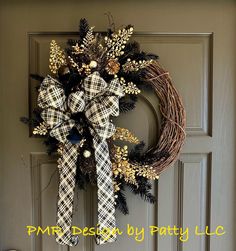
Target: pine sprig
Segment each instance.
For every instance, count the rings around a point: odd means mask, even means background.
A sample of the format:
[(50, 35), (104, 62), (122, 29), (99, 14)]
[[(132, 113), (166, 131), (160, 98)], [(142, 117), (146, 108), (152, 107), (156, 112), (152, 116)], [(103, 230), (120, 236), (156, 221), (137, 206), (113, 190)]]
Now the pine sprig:
[(47, 150), (48, 155), (50, 155), (57, 152), (58, 146), (58, 141), (54, 138), (48, 135), (45, 141), (44, 142), (45, 146), (46, 144)]
[(33, 110), (33, 113), (31, 118), (25, 117), (20, 117), (20, 121), (25, 124), (26, 124), (30, 127), (34, 127), (39, 125), (42, 121), (43, 123), (43, 121), (40, 115), (40, 109), (37, 109), (37, 108)]
[(81, 42), (77, 39), (69, 39), (68, 38), (67, 43), (69, 46), (74, 46), (78, 43)]
[(119, 108), (121, 113), (124, 113), (132, 110), (136, 107), (137, 97), (136, 95), (126, 95), (126, 96), (120, 99), (119, 102)]
[(133, 149), (130, 152), (129, 156), (129, 160), (132, 162), (141, 162), (141, 161), (143, 157), (145, 144), (142, 140), (139, 144), (135, 145)]
[(125, 215), (129, 214), (128, 206), (127, 203), (126, 198), (124, 194), (124, 184), (123, 184), (120, 186), (121, 190), (116, 193), (118, 197), (117, 196), (116, 203), (116, 208), (118, 209)]
[(155, 197), (151, 192), (152, 186), (150, 182), (145, 178), (140, 176), (138, 180), (138, 189), (135, 185), (127, 183), (127, 185), (130, 189), (135, 195), (140, 195), (141, 198), (146, 201), (153, 204), (154, 203), (156, 202), (156, 198)]
[(44, 77), (38, 74), (30, 74), (30, 77), (35, 80), (41, 82), (44, 80)]
[(79, 189), (84, 190), (85, 190), (86, 186), (89, 182), (89, 180), (88, 175), (83, 174), (83, 173), (80, 168), (79, 165), (79, 163), (77, 163), (76, 175), (75, 180), (76, 178), (76, 183)]
[(80, 21), (79, 28), (80, 41), (82, 42), (83, 40), (86, 36), (88, 32), (90, 27), (89, 26), (88, 21), (84, 18), (83, 17)]
[(140, 53), (140, 45), (137, 41), (133, 41), (128, 43), (127, 44), (124, 50), (124, 56), (123, 54), (122, 58), (126, 58), (125, 59), (130, 57), (131, 55), (135, 54)]
[(135, 104), (136, 103), (130, 102), (124, 102), (120, 101), (119, 108), (121, 113), (125, 113), (130, 111), (134, 109), (136, 107)]

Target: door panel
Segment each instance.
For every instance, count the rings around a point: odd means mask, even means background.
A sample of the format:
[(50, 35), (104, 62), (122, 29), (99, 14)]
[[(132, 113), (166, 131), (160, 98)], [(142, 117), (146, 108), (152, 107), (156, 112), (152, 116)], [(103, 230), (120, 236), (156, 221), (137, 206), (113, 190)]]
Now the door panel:
[[(201, 1), (177, 1), (179, 3), (162, 1), (121, 1), (114, 3), (105, 1), (93, 2), (60, 1), (48, 3), (44, 1), (31, 2), (26, 0), (20, 3), (16, 1), (0, 1), (0, 28), (1, 34), (0, 43), (1, 121), (0, 125), (1, 139), (0, 150), (1, 154), (0, 181), (0, 250), (14, 249), (30, 251), (63, 250), (134, 250), (207, 251), (234, 250), (235, 220), (235, 159), (234, 155), (235, 143), (234, 123), (235, 119), (235, 51), (236, 33), (235, 29), (236, 13), (236, 4), (232, 1), (208, 3)], [(146, 228), (145, 241), (138, 243), (132, 237), (120, 236), (116, 243), (96, 247), (92, 238), (81, 238), (78, 246), (74, 248), (59, 247), (52, 236), (28, 237), (25, 229), (25, 225), (55, 225), (57, 186), (56, 162), (55, 157), (47, 157), (41, 138), (29, 137), (27, 128), (19, 122), (19, 117), (27, 114), (35, 105), (34, 81), (29, 82), (30, 90), (28, 103), (28, 72), (44, 74), (48, 72), (48, 63), (49, 41), (53, 38), (62, 44), (72, 33), (63, 33), (77, 30), (79, 19), (84, 16), (99, 30), (105, 30), (108, 22), (103, 14), (107, 9), (112, 13), (118, 26), (129, 23), (133, 23), (138, 33), (134, 36), (141, 44), (143, 49), (159, 54), (162, 65), (169, 71), (176, 86), (183, 98), (187, 114), (187, 139), (181, 155), (175, 166), (164, 172), (154, 190), (159, 202), (155, 205), (149, 205), (127, 192), (130, 211), (130, 215), (117, 214), (118, 226), (125, 230), (127, 224)], [(158, 100), (149, 93), (145, 93), (134, 113), (136, 120), (128, 124), (129, 128), (150, 145), (154, 144), (158, 135), (160, 119), (158, 111)], [(95, 222), (96, 204), (96, 191), (89, 189), (85, 191), (79, 191), (76, 195), (74, 225), (88, 226)], [(152, 237), (147, 233), (150, 225), (166, 226), (170, 224), (190, 228), (189, 240), (183, 243), (174, 236), (163, 237), (159, 236)], [(196, 225), (203, 229), (209, 225), (212, 231), (219, 225), (223, 225), (227, 234), (220, 237), (194, 236), (193, 232)], [(140, 111), (145, 117), (145, 122), (139, 123), (137, 115)], [(123, 123), (128, 119), (124, 116), (118, 123)], [(138, 129), (136, 123), (141, 124)]]

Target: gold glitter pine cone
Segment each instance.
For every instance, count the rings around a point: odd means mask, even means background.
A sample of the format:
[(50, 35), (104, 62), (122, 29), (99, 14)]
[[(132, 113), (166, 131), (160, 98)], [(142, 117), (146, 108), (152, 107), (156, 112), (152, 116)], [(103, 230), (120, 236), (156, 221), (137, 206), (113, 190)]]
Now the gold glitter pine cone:
[(120, 63), (115, 59), (110, 59), (107, 64), (105, 70), (106, 68), (107, 73), (111, 75), (114, 75), (118, 73), (120, 69)]

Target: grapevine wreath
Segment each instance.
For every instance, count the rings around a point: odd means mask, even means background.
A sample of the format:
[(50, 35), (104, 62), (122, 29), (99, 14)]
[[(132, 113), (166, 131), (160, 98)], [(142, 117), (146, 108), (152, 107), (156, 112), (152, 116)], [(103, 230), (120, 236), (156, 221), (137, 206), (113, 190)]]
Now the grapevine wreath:
[[(117, 232), (113, 231), (116, 227), (115, 214), (115, 208), (119, 209), (125, 214), (129, 213), (124, 193), (125, 186), (130, 188), (132, 192), (153, 203), (156, 198), (150, 193), (151, 185), (150, 180), (157, 180), (160, 174), (176, 160), (185, 139), (185, 111), (180, 97), (173, 84), (168, 72), (163, 69), (158, 62), (158, 56), (142, 52), (138, 43), (130, 40), (134, 28), (130, 25), (117, 31), (108, 30), (106, 34), (94, 33), (94, 27), (89, 27), (87, 19), (81, 19), (78, 40), (68, 40), (68, 47), (64, 50), (52, 39), (50, 46), (49, 68), (53, 74), (45, 77), (31, 75), (42, 83), (38, 88), (38, 106), (35, 110), (33, 120), (21, 119), (24, 121), (34, 125), (33, 134), (44, 135), (49, 154), (57, 151), (59, 155), (58, 161), (59, 179), (59, 189), (57, 207), (57, 224), (62, 231), (56, 235), (56, 241), (61, 244), (72, 246), (77, 245), (78, 237), (71, 234), (74, 191), (75, 185), (82, 189), (89, 183), (97, 186), (98, 206), (98, 227), (96, 238), (97, 244), (115, 241)], [(144, 151), (145, 144), (126, 128), (115, 127), (111, 120), (111, 116), (118, 116), (120, 112), (128, 112), (134, 109), (142, 88), (148, 86), (153, 90), (159, 99), (159, 107), (162, 117), (160, 137), (156, 146)], [(118, 141), (128, 142), (135, 145), (131, 151), (127, 145), (121, 146)]]

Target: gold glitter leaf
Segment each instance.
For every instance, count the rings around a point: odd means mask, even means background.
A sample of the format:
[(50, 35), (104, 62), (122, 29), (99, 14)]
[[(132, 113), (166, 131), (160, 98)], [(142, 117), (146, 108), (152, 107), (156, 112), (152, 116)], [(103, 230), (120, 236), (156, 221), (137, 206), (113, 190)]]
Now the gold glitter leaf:
[(84, 51), (84, 49), (79, 46), (77, 42), (76, 45), (72, 46), (73, 50), (72, 54), (78, 55), (83, 53)]
[(156, 173), (152, 166), (146, 165), (136, 165), (137, 171), (137, 176), (141, 176), (151, 180), (155, 180), (160, 178), (159, 177)]
[(107, 49), (107, 58), (112, 58), (114, 59), (124, 54), (123, 48), (124, 49), (126, 44), (130, 38), (133, 33), (133, 27), (129, 26), (131, 27), (128, 27), (118, 30), (118, 32), (111, 35), (111, 38), (105, 37), (105, 42)]
[(38, 126), (34, 128), (33, 133), (35, 135), (46, 135), (48, 131), (48, 125), (44, 122), (43, 122), (38, 125)]
[(115, 192), (119, 191), (119, 184), (117, 184), (116, 179), (117, 178), (124, 178), (125, 182), (132, 184), (138, 187), (139, 185), (137, 181), (137, 177), (140, 176), (144, 177), (151, 180), (155, 180), (159, 178), (159, 177), (153, 167), (148, 165), (141, 165), (134, 163), (130, 163), (128, 159), (128, 148), (127, 146), (121, 147), (115, 145), (115, 153), (112, 162), (112, 166), (114, 181), (114, 186)]
[(115, 132), (112, 137), (113, 140), (117, 140), (126, 141), (131, 143), (136, 144), (140, 143), (140, 140), (129, 131), (128, 129), (124, 128), (117, 127)]
[(127, 59), (127, 62), (122, 66), (125, 73), (126, 72), (139, 71), (141, 69), (145, 68), (150, 65), (153, 61), (154, 60), (141, 60), (137, 62), (138, 61)]
[(138, 95), (141, 91), (133, 82), (128, 82), (127, 84), (125, 80), (122, 76), (120, 79), (120, 83), (125, 93), (128, 94)]
[(66, 58), (64, 53), (65, 52), (61, 50), (60, 46), (58, 46), (55, 40), (52, 40), (50, 44), (50, 52), (49, 63), (49, 67), (52, 73), (56, 74), (58, 70), (61, 66), (66, 65)]
[(95, 41), (95, 37), (93, 33), (94, 27), (91, 27), (87, 33), (83, 40), (83, 47), (85, 48), (89, 48), (90, 45)]

